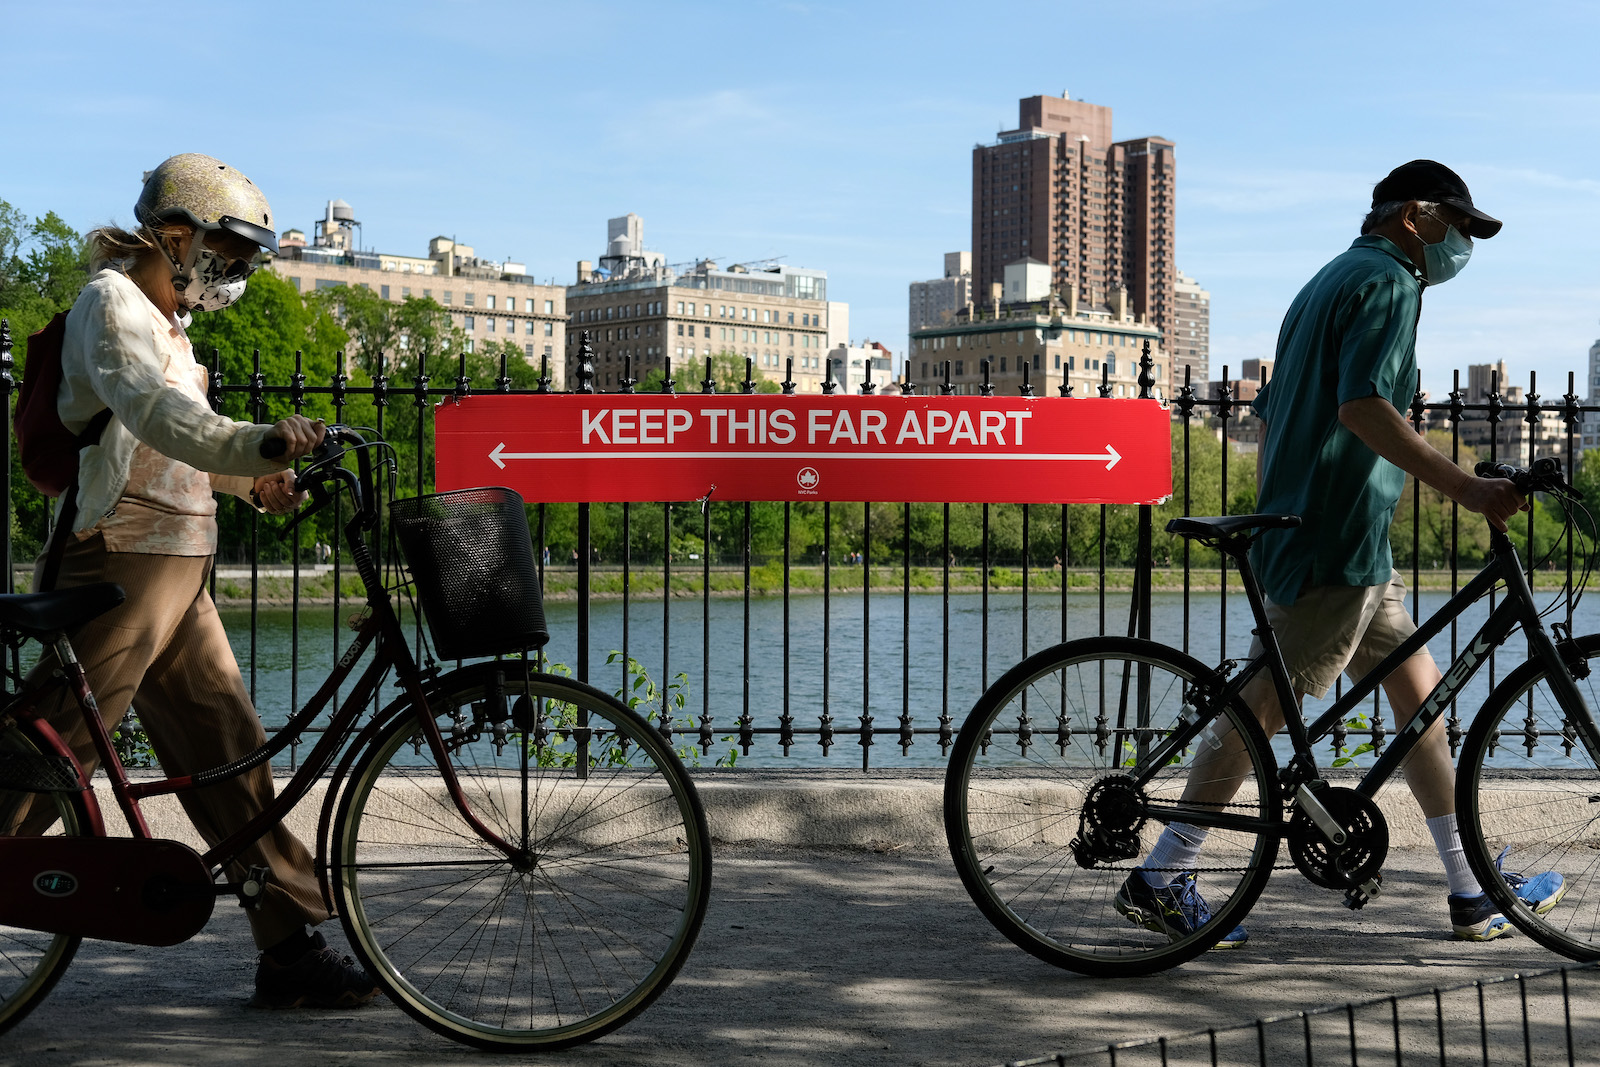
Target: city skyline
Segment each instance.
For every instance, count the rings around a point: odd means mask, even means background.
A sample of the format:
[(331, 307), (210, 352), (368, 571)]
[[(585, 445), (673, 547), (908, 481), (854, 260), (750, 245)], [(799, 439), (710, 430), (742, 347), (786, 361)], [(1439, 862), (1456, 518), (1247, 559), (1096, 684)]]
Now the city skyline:
[[(575, 259), (592, 257), (603, 221), (632, 211), (650, 220), (653, 246), (673, 263), (708, 256), (724, 263), (783, 255), (785, 264), (828, 271), (831, 297), (851, 304), (854, 339), (902, 337), (907, 283), (939, 276), (943, 254), (970, 245), (971, 148), (1014, 126), (1018, 98), (1061, 93), (1114, 108), (1121, 134), (1166, 137), (1183, 151), (1175, 266), (1212, 292), (1211, 371), (1271, 355), (1278, 324), (1296, 289), (1353, 237), (1374, 181), (1406, 158), (1437, 157), (1462, 173), (1482, 207), (1506, 220), (1504, 233), (1481, 246), (1462, 278), (1429, 293), (1418, 349), (1426, 388), (1442, 394), (1453, 369), (1505, 359), (1520, 380), (1538, 370), (1541, 394), (1559, 394), (1600, 331), (1600, 270), (1581, 239), (1600, 222), (1600, 159), (1593, 135), (1600, 95), (1586, 52), (1600, 18), (1584, 5), (1558, 3), (1452, 46), (1385, 44), (1386, 6), (1357, 2), (1328, 14), (1257, 1), (1142, 4), (1118, 8), (1023, 3), (1007, 15), (1019, 32), (1003, 65), (976, 63), (956, 5), (771, 4), (540, 10), (505, 4), (459, 4), (448, 17), (425, 5), (280, 6), (268, 23), (246, 9), (211, 11), (181, 49), (245, 73), (263, 55), (269, 73), (199, 80), (94, 76), (171, 53), (168, 31), (136, 5), (82, 21), (63, 8), (23, 8), (7, 15), (16, 39), (34, 42), (10, 58), (4, 115), (15, 162), (0, 168), (0, 196), (32, 217), (54, 209), (77, 229), (130, 218), (139, 173), (173, 152), (203, 150), (239, 166), (267, 191), (283, 227), (308, 225), (335, 196), (356, 205), (368, 247), (414, 255), (444, 229), (492, 259), (526, 262), (529, 275), (565, 284)], [(616, 78), (608, 57), (641, 41), (669, 61), (656, 78)], [(1489, 16), (1487, 4), (1430, 5), (1406, 13), (1417, 25)], [(1076, 38), (1122, 43), (1102, 50), (1032, 47), (1051, 27)], [(229, 64), (227, 42), (251, 41), (250, 60)], [(798, 52), (804, 63), (774, 63), (774, 50)], [(216, 107), (202, 107), (209, 83), (219, 85)]]

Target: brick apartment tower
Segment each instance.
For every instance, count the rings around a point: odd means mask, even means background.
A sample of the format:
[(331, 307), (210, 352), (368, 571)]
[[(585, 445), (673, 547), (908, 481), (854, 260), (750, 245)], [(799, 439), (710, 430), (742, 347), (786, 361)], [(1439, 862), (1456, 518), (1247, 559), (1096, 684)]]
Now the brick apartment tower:
[(1074, 286), (1079, 301), (1090, 306), (1107, 305), (1118, 287), (1128, 288), (1131, 310), (1169, 336), (1175, 316), (1175, 167), (1173, 142), (1158, 137), (1112, 142), (1112, 108), (1064, 98), (1036, 96), (1020, 100), (1019, 129), (1001, 133), (996, 143), (973, 148), (972, 245), (976, 302), (988, 304), (1007, 264), (1030, 256), (1051, 266), (1053, 288), (1065, 298)]

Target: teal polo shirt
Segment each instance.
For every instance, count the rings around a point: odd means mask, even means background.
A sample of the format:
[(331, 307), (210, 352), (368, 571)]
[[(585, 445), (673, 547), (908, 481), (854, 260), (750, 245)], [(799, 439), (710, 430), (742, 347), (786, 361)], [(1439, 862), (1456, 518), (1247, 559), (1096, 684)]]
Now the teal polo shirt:
[(1304, 521), (1297, 529), (1265, 531), (1255, 543), (1250, 558), (1267, 595), (1279, 604), (1291, 605), (1308, 585), (1370, 586), (1389, 582), (1393, 565), (1388, 532), (1404, 484), (1405, 472), (1376, 454), (1338, 421), (1338, 407), (1347, 401), (1379, 395), (1405, 413), (1416, 388), (1415, 340), (1423, 282), (1405, 254), (1386, 238), (1368, 234), (1326, 265), (1297, 295), (1281, 327), (1271, 381), (1257, 396), (1252, 409), (1267, 425), (1260, 452), (1261, 481), (1257, 512), (1301, 515)]

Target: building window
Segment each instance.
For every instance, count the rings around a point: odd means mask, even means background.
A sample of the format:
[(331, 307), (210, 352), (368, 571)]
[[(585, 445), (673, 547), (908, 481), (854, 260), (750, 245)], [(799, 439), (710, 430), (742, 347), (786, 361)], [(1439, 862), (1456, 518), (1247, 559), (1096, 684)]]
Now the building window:
[(340, 283), (336, 281), (328, 279), (316, 279), (315, 288), (319, 290), (326, 289), (336, 288)]
[[(494, 309), (496, 306), (496, 299), (494, 294), (488, 294), (486, 297), (486, 302), (485, 307), (488, 309)], [(468, 304), (471, 304), (471, 294), (469, 294)]]
[(553, 313), (553, 301), (548, 299), (544, 301), (544, 311), (547, 315)]
[(297, 276), (292, 276), (288, 279), (297, 291), (300, 291), (301, 287), (301, 278)]
[(463, 317), (463, 330), (471, 331), (475, 329), (475, 316), (468, 315)]
[(447, 306), (452, 304), (453, 295), (451, 290), (445, 290), (442, 294), (442, 303)]
[(792, 325), (794, 324), (794, 313), (791, 311), (787, 313), (787, 324)]
[(423, 299), (432, 299), (432, 290), (424, 288), (423, 293)]
[(552, 345), (543, 345), (543, 356), (550, 356), (552, 352)]
[(535, 332), (535, 323), (531, 320), (525, 321), (525, 333), (532, 336)]
[(685, 306), (683, 301), (678, 301), (676, 304), (676, 308), (677, 314), (684, 314), (684, 306)]
[(466, 348), (469, 355), (475, 351), (475, 342), (473, 338), (466, 338)]
[(402, 287), (401, 291), (402, 299), (407, 299), (411, 297), (411, 287)]
[(964, 360), (956, 360), (954, 374), (959, 376), (964, 374)]
[(474, 306), (475, 300), (475, 294), (469, 291), (465, 293), (464, 300), (464, 305), (469, 307)]
[(387, 285), (380, 285), (380, 294), (382, 299), (386, 300), (390, 300), (390, 287)]
[(486, 328), (487, 332), (495, 332), (496, 328), (496, 319), (493, 317), (486, 317)]
[[(554, 324), (551, 322), (544, 322), (544, 336), (553, 336), (553, 330)], [(530, 322), (530, 333), (532, 325)]]

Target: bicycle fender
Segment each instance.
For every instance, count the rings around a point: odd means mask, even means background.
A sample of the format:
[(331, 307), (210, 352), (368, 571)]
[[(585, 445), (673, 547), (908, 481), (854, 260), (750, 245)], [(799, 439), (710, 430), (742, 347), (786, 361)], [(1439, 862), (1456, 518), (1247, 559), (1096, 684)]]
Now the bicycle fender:
[(92, 837), (0, 837), (0, 925), (142, 945), (171, 946), (190, 939), (204, 927), (213, 910), (215, 895), (211, 874), (200, 855), (186, 845), (172, 840)]

